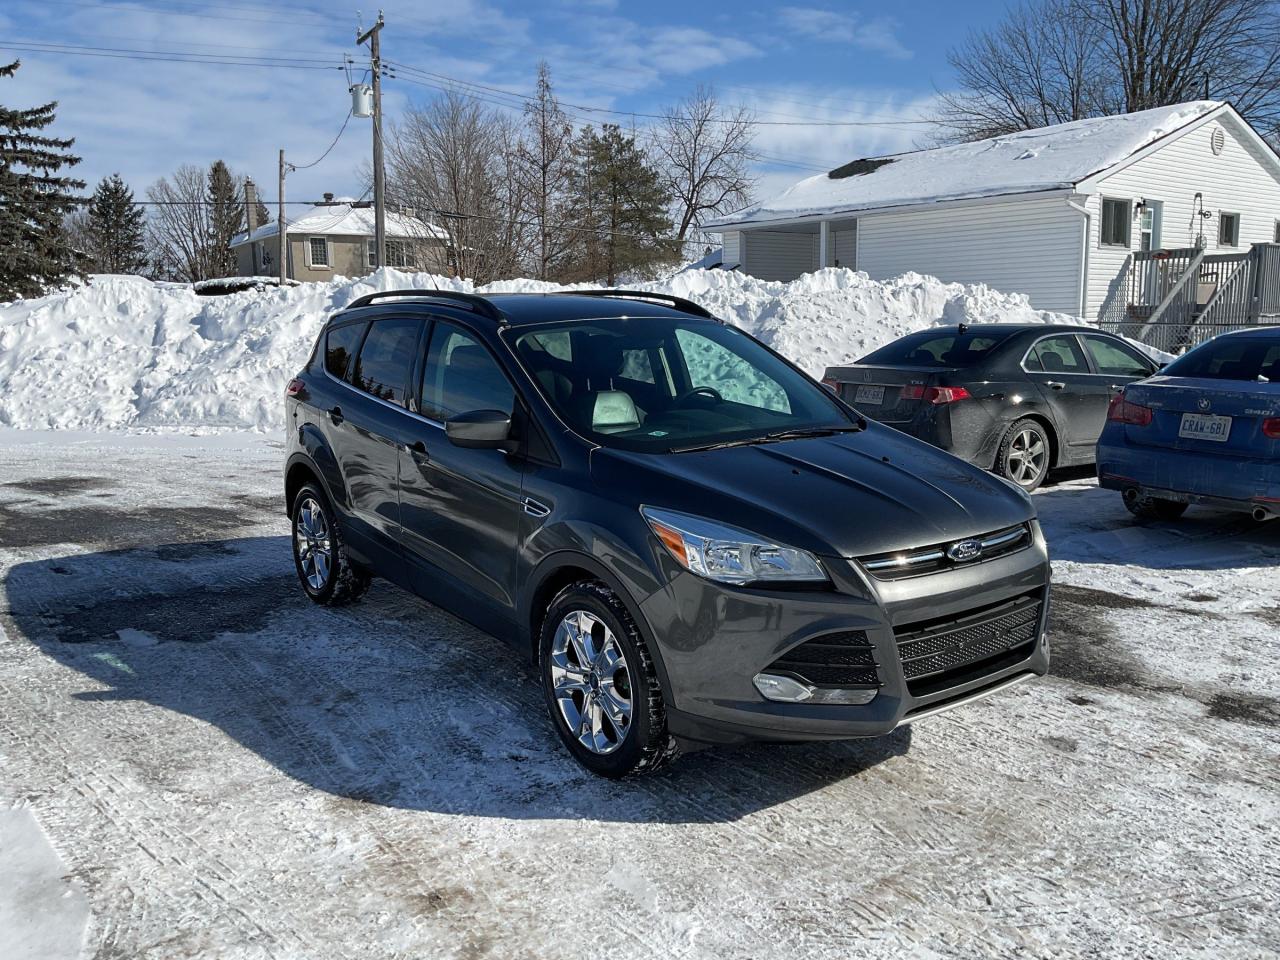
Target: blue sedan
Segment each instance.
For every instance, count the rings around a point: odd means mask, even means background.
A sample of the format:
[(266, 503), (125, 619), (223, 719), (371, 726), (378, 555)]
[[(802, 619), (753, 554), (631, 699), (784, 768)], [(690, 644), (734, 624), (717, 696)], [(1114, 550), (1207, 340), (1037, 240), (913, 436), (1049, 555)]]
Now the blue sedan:
[(1280, 515), (1280, 327), (1262, 327), (1218, 336), (1180, 357), (1154, 376), (1129, 385), (1112, 401), (1096, 453), (1100, 486), (1121, 491), (1127, 508), (1138, 517), (1175, 520), (1192, 503), (1248, 512), (1260, 521)]

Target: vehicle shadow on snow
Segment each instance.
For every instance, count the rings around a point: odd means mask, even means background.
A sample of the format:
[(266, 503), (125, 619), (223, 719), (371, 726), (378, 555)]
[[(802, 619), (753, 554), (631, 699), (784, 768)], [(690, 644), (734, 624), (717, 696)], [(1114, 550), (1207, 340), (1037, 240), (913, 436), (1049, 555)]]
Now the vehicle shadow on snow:
[(569, 757), (551, 725), (534, 672), (514, 650), (399, 589), (377, 580), (364, 602), (342, 610), (316, 607), (303, 596), (294, 577), (287, 536), (219, 540), (73, 555), (17, 565), (6, 578), (7, 631), (88, 678), (77, 700), (150, 703), (214, 725), (292, 778), (347, 802), (480, 816), (669, 822), (727, 822), (856, 776), (910, 748), (910, 727), (875, 740), (828, 744), (742, 746), (697, 753), (646, 779), (613, 784), (588, 775)]
[(1212, 570), (1280, 566), (1280, 520), (1258, 523), (1246, 514), (1193, 506), (1176, 521), (1142, 521), (1130, 515), (1117, 491), (1103, 489), (1079, 476), (1067, 475), (1037, 492), (1033, 498), (1053, 560), (1165, 570), (1185, 569)]

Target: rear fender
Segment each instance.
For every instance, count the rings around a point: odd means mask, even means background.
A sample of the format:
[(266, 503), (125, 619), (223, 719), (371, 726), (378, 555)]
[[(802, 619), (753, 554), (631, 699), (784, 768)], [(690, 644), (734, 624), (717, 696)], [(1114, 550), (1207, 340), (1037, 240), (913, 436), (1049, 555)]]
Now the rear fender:
[(289, 458), (286, 474), (301, 462), (319, 476), (331, 503), (345, 512), (350, 512), (350, 499), (336, 459), (326, 439), (318, 427), (313, 424), (303, 424), (298, 429), (298, 441), (303, 451), (296, 452)]

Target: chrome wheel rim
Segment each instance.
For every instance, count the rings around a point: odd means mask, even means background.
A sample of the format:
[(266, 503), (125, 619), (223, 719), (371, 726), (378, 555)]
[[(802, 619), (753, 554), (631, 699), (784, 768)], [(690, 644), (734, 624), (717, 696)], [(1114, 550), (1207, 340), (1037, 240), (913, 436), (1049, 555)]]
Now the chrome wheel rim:
[(1010, 479), (1021, 485), (1029, 485), (1041, 478), (1047, 463), (1047, 445), (1043, 437), (1035, 430), (1028, 428), (1017, 433), (1011, 442), (1007, 458), (1007, 469)]
[(610, 754), (622, 745), (631, 727), (633, 712), (631, 683), (625, 659), (615, 636), (603, 620), (586, 610), (576, 610), (566, 615), (558, 626), (552, 641), (549, 661), (552, 689), (561, 717), (570, 733), (583, 747), (598, 755)]
[(314, 590), (322, 590), (329, 580), (332, 559), (330, 535), (322, 508), (313, 497), (305, 497), (297, 508), (294, 533), (295, 551), (304, 581)]

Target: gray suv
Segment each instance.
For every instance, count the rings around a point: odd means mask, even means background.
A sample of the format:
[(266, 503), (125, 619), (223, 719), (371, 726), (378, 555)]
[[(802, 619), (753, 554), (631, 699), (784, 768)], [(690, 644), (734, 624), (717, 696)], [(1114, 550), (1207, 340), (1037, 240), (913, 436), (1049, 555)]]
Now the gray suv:
[(363, 296), (328, 320), (305, 367), (288, 386), (286, 493), (298, 577), (309, 598), (328, 605), (356, 601), (377, 574), (512, 644), (537, 664), (551, 721), (574, 757), (594, 773), (614, 777), (653, 769), (686, 747), (749, 740), (829, 740), (871, 736), (1046, 673), (1049, 563), (1034, 509), (1025, 492), (921, 441), (866, 419), (766, 346), (686, 300), (625, 291), (475, 296), (445, 291), (409, 290)]

